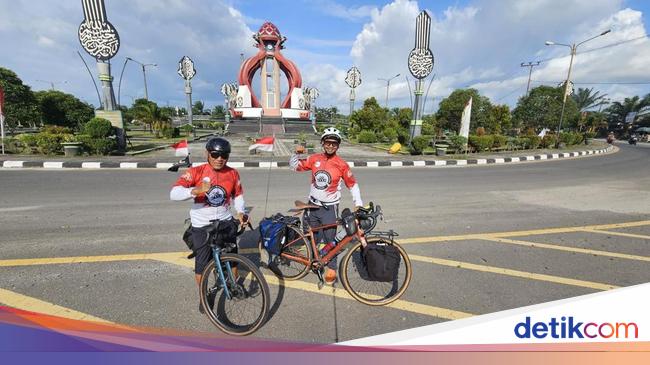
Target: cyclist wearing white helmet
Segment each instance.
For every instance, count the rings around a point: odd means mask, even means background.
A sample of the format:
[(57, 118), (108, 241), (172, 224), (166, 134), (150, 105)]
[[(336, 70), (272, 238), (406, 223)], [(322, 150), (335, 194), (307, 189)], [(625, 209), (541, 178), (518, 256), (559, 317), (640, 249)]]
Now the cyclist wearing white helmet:
[[(359, 187), (346, 161), (336, 154), (341, 142), (341, 134), (339, 130), (333, 127), (327, 127), (321, 137), (321, 143), (324, 153), (314, 154), (302, 159), (299, 155), (304, 153), (304, 146), (297, 146), (295, 153), (290, 159), (290, 167), (295, 171), (311, 171), (312, 175), (309, 198), (309, 202), (321, 208), (306, 210), (303, 218), (310, 226), (314, 227), (336, 223), (338, 216), (338, 207), (341, 195), (341, 184), (345, 183), (351, 193), (355, 208), (363, 206)], [(330, 284), (336, 280), (337, 261), (335, 257), (328, 265), (325, 272), (325, 281)], [(336, 228), (323, 230), (323, 237), (316, 237), (317, 242), (323, 239), (325, 243), (333, 242), (336, 234)]]

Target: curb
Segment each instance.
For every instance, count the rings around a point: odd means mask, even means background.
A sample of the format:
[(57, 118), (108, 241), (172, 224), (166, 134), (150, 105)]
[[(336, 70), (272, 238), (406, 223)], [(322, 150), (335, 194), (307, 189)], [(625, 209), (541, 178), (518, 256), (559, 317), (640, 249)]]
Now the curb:
[[(349, 167), (433, 167), (504, 164), (533, 161), (548, 160), (579, 157), (609, 153), (615, 151), (613, 145), (603, 149), (550, 154), (513, 157), (478, 159), (397, 161), (388, 160), (378, 161), (348, 161)], [(85, 169), (167, 169), (175, 163), (163, 162), (119, 162), (69, 161), (65, 162), (57, 161), (6, 161), (0, 160), (0, 167), (5, 168), (29, 168), (62, 169), (70, 168)], [(258, 162), (228, 162), (229, 166), (235, 168), (255, 168), (288, 167), (288, 161), (275, 162), (262, 161)], [(196, 166), (206, 163), (202, 162), (192, 164)]]

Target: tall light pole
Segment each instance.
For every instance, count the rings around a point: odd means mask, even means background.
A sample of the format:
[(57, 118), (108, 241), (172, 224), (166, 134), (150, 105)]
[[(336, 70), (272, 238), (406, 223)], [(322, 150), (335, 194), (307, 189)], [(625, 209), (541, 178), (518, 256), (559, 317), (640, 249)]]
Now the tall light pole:
[(55, 85), (56, 84), (67, 84), (67, 81), (62, 81), (58, 82), (45, 80), (36, 80), (37, 82), (41, 82), (45, 83), (50, 84), (51, 88), (51, 90), (56, 90)]
[(386, 86), (386, 92), (385, 107), (388, 108), (389, 92), (390, 82), (394, 79), (400, 76), (400, 74), (399, 73), (394, 76), (388, 79), (380, 78), (377, 79), (381, 81), (386, 81), (387, 85)]
[(578, 43), (574, 43), (570, 45), (551, 41), (546, 41), (545, 45), (549, 46), (552, 45), (556, 45), (569, 47), (571, 50), (571, 55), (567, 78), (565, 84), (563, 100), (560, 119), (558, 127), (558, 138), (556, 144), (557, 147), (560, 142), (560, 136), (563, 118), (565, 110), (566, 101), (568, 93), (569, 83), (570, 80), (573, 61), (576, 54), (577, 47), (589, 41), (604, 35), (612, 31), (609, 29), (597, 35)]
[[(148, 100), (148, 91), (147, 86), (146, 71), (146, 67), (149, 66), (157, 66), (157, 64), (153, 63), (151, 63), (145, 64), (138, 61), (127, 56), (126, 60), (128, 61), (132, 61), (140, 65), (142, 69), (144, 82), (144, 95), (146, 100)], [(126, 61), (125, 64), (126, 66)]]
[(542, 62), (538, 61), (535, 63), (531, 62), (525, 63), (522, 62), (520, 66), (523, 67), (529, 67), (529, 73), (527, 87), (526, 96), (528, 96), (530, 85), (532, 73), (532, 68), (539, 65)]

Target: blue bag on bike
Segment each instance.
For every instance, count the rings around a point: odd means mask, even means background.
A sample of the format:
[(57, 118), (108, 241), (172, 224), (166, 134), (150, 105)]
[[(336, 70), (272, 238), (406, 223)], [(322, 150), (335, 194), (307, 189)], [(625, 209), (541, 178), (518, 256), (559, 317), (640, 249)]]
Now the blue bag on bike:
[(293, 230), (287, 228), (288, 225), (297, 225), (300, 221), (298, 217), (285, 216), (279, 213), (273, 216), (262, 219), (259, 224), (259, 229), (261, 244), (260, 260), (263, 264), (268, 265), (281, 253), (283, 245), (291, 238), (286, 236), (293, 232)]
[(259, 222), (259, 227), (260, 235), (262, 242), (262, 247), (271, 254), (276, 255), (280, 254), (282, 245), (284, 240), (286, 225), (282, 220), (272, 218), (265, 218)]

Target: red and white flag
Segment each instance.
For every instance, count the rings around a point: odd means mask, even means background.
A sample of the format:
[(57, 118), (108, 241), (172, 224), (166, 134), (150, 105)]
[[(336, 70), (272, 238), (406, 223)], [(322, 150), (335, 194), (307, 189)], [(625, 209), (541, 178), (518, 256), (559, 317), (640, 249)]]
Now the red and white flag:
[(179, 156), (183, 157), (189, 155), (189, 150), (187, 140), (183, 140), (171, 145), (171, 147), (175, 149), (175, 156)]
[(255, 149), (268, 152), (273, 152), (274, 137), (270, 136), (266, 136), (256, 140), (255, 143), (250, 146), (249, 145), (249, 150), (251, 150)]

